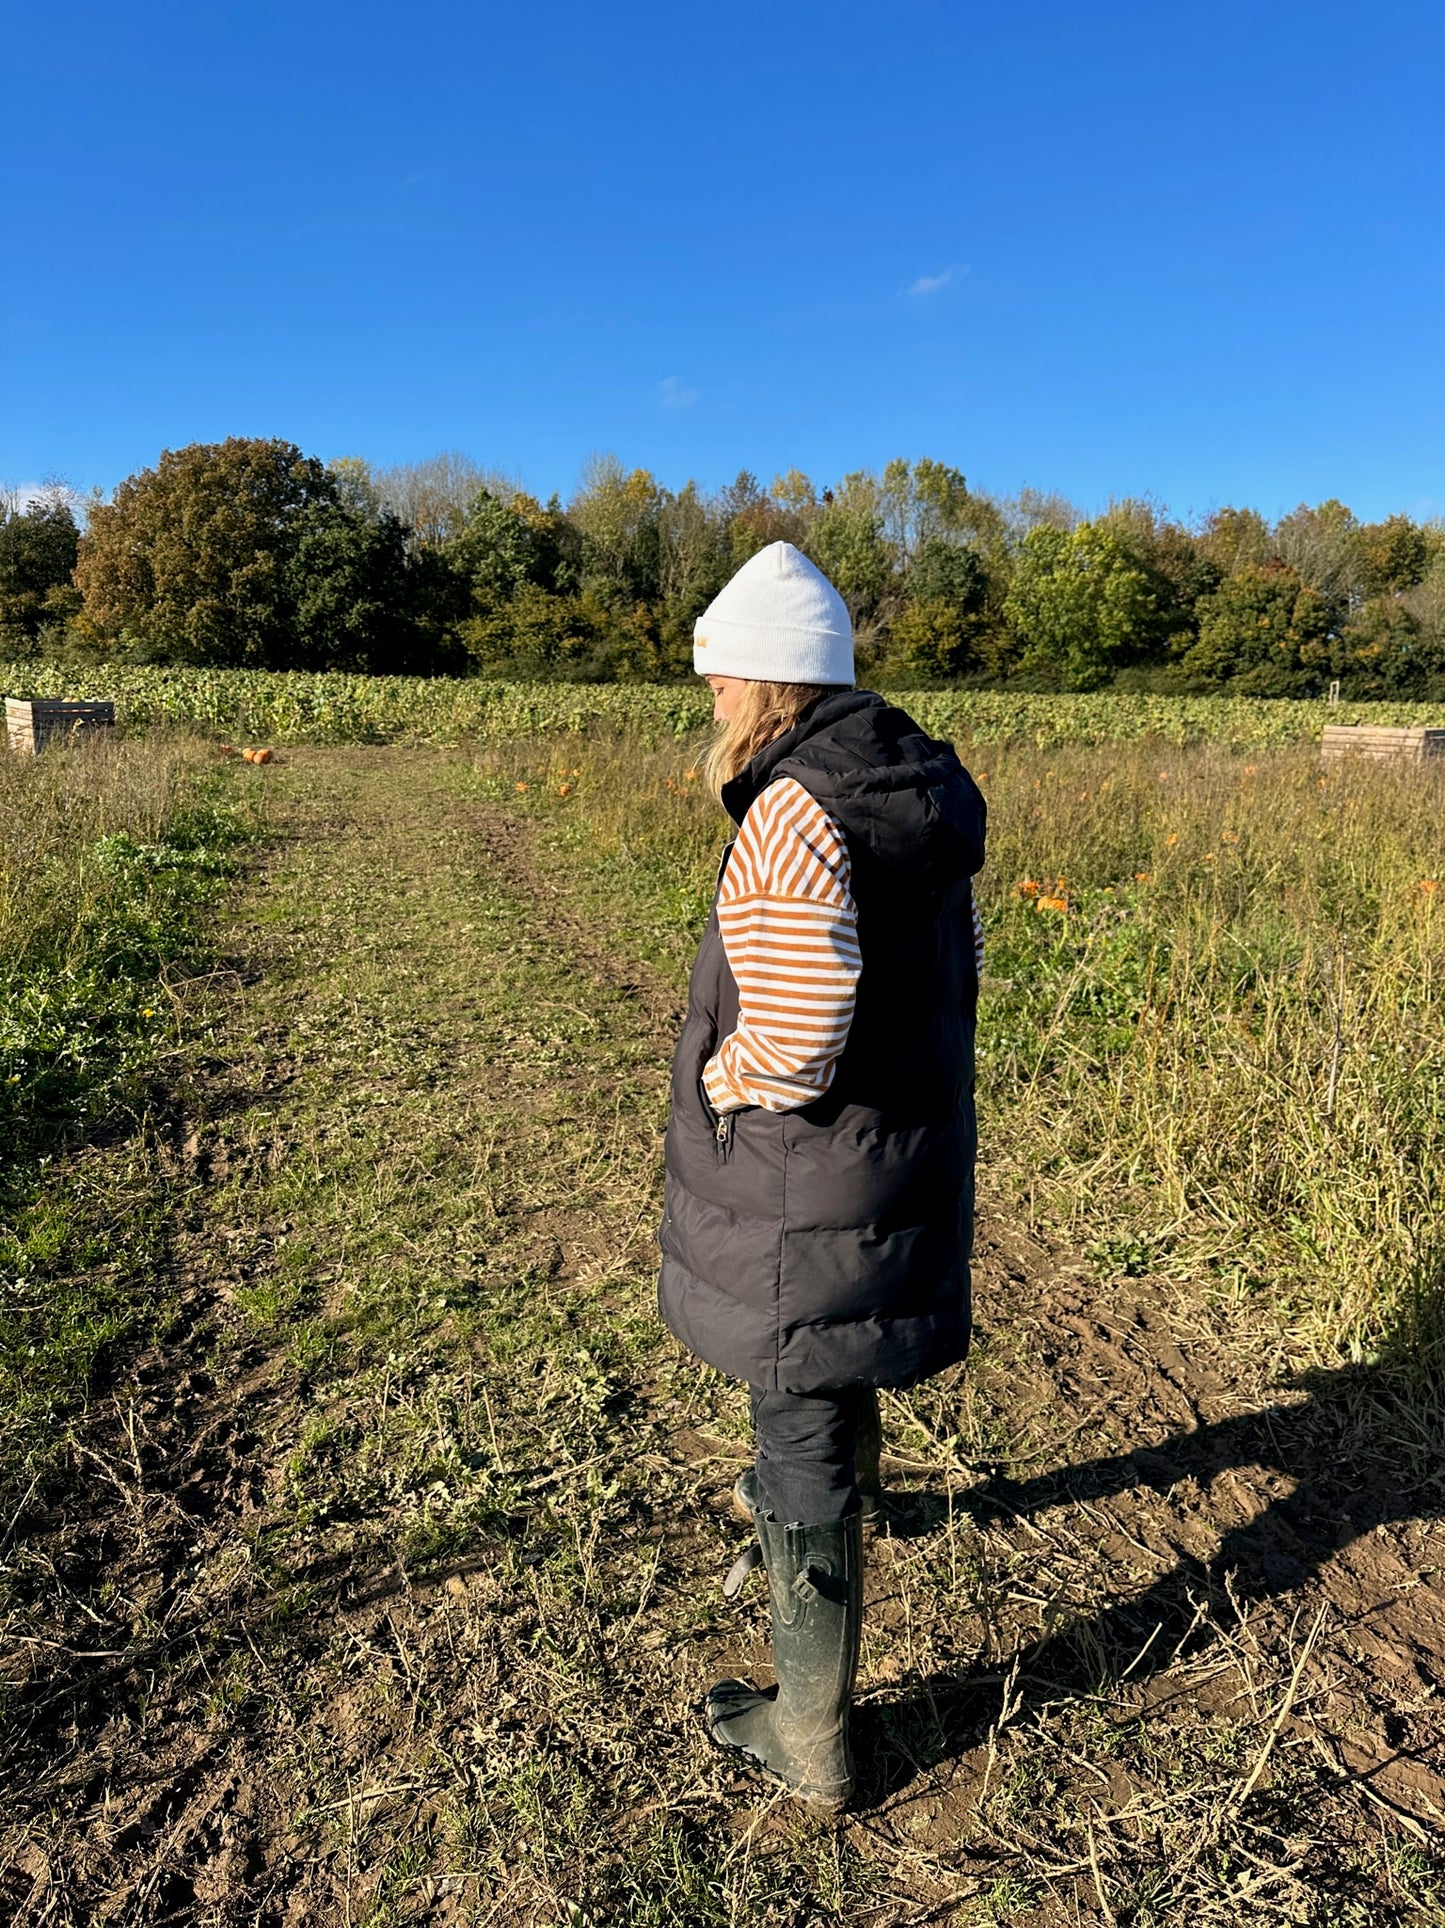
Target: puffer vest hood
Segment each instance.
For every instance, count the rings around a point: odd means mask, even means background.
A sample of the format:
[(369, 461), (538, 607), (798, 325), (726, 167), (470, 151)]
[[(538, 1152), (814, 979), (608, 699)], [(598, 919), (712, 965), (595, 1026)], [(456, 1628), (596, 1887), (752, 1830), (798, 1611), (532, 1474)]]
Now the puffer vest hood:
[(970, 879), (983, 863), (984, 800), (949, 745), (930, 739), (903, 713), (870, 692), (845, 691), (819, 698), (791, 731), (767, 746), (723, 792), (724, 805), (737, 824), (765, 785), (790, 776), (838, 821), (849, 847), (862, 964), (853, 1023), (828, 1093), (788, 1113), (753, 1108), (716, 1119), (701, 1088), (701, 1070), (738, 1021), (738, 995), (713, 909), (692, 974), (687, 1017), (674, 1059), (660, 1289), (662, 1317), (687, 1346), (718, 1369), (767, 1389), (805, 1393), (858, 1385), (907, 1386), (967, 1354), (975, 1140), (973, 1097), (976, 983)]

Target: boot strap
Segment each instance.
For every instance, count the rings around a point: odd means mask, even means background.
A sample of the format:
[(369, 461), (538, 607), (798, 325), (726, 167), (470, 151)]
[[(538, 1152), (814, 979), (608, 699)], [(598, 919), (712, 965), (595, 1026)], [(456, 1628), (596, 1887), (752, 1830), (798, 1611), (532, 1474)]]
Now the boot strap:
[(725, 1598), (732, 1599), (739, 1593), (751, 1572), (762, 1563), (763, 1556), (760, 1544), (755, 1539), (736, 1561), (724, 1579), (722, 1591)]

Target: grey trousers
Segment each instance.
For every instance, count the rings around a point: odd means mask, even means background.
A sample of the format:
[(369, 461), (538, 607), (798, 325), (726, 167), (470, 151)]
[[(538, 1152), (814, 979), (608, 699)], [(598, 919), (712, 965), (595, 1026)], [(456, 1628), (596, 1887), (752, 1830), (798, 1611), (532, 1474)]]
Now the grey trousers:
[(871, 1395), (866, 1390), (850, 1389), (806, 1395), (766, 1391), (750, 1386), (750, 1403), (756, 1442), (756, 1477), (763, 1508), (775, 1519), (787, 1525), (837, 1523), (860, 1507), (855, 1478), (854, 1458), (862, 1409)]

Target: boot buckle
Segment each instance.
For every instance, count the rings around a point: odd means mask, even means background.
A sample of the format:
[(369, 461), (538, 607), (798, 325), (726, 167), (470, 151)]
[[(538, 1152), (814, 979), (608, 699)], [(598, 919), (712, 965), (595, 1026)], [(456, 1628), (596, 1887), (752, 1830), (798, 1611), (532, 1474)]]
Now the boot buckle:
[(792, 1591), (800, 1601), (807, 1603), (817, 1598), (819, 1593), (818, 1581), (829, 1577), (826, 1570), (810, 1564), (798, 1572), (792, 1583)]

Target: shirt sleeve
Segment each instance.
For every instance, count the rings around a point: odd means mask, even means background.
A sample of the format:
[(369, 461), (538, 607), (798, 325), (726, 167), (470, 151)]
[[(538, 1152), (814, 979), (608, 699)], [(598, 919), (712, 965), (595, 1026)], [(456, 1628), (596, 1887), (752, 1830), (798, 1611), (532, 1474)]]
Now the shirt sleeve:
[(752, 1106), (781, 1111), (807, 1104), (828, 1090), (851, 1027), (861, 964), (848, 849), (839, 825), (798, 782), (784, 778), (764, 788), (745, 816), (720, 888), (717, 909), (725, 953), (739, 990), (740, 1020), (703, 1070), (703, 1085), (710, 1103), (720, 1113)]

